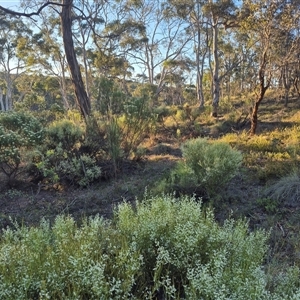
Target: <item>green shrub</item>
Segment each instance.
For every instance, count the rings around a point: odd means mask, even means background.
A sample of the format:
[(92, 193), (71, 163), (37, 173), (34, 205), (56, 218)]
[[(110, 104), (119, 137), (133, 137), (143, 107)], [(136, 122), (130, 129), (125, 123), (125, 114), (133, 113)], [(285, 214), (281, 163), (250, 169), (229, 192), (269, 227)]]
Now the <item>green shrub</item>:
[(293, 295), (299, 295), (299, 284), (297, 268), (282, 272), (278, 278), (273, 278), (273, 283), (280, 282), (280, 289), (268, 290), (268, 278), (262, 265), (267, 249), (268, 234), (263, 231), (250, 232), (247, 223), (243, 221), (228, 220), (221, 226), (217, 224), (211, 211), (202, 211), (201, 204), (190, 198), (175, 199), (170, 196), (160, 196), (137, 202), (135, 207), (125, 202), (116, 210), (113, 222), (109, 222), (97, 217), (84, 219), (79, 227), (71, 217), (58, 216), (52, 227), (47, 221), (42, 221), (39, 227), (30, 228), (23, 226), (4, 230), (1, 235), (0, 244), (0, 299), (193, 299), (231, 300), (258, 299), (296, 299)]
[(101, 176), (101, 168), (96, 164), (96, 160), (87, 154), (83, 154), (77, 157), (69, 153), (62, 149), (61, 144), (59, 144), (56, 149), (52, 149), (48, 150), (45, 154), (39, 153), (39, 161), (35, 163), (36, 168), (44, 178), (44, 179), (50, 183), (55, 183), (63, 181), (70, 184), (74, 184), (78, 185), (82, 187), (86, 187)]
[(159, 294), (164, 295), (165, 299), (170, 299), (183, 297), (187, 299), (230, 299), (251, 299), (247, 294), (251, 294), (252, 299), (263, 299), (258, 297), (264, 295), (265, 279), (263, 272), (260, 266), (267, 248), (265, 243), (268, 235), (263, 232), (249, 233), (246, 222), (235, 222), (229, 219), (221, 228), (214, 220), (213, 214), (209, 211), (202, 212), (200, 203), (195, 203), (194, 199), (183, 198), (179, 201), (167, 196), (160, 196), (144, 202), (137, 202), (135, 211), (129, 204), (124, 204), (119, 207), (117, 214), (117, 225), (123, 235), (127, 236), (144, 258), (142, 266), (141, 277), (136, 280), (136, 288), (144, 295), (143, 299), (146, 299), (146, 295), (151, 295), (148, 299), (154, 299)]
[(104, 115), (117, 114), (123, 112), (123, 106), (127, 97), (119, 88), (115, 82), (111, 79), (106, 78), (101, 76), (97, 83), (98, 86), (97, 95), (95, 95), (95, 100), (93, 104), (95, 109), (99, 111)]
[(98, 217), (84, 220), (81, 227), (77, 227), (73, 219), (69, 217), (57, 217), (51, 229), (48, 222), (42, 221), (38, 228), (18, 227), (14, 230), (8, 229), (3, 232), (0, 244), (0, 299), (103, 299), (132, 299), (131, 292), (134, 282), (134, 276), (140, 268), (141, 258), (138, 254), (114, 228), (108, 227), (105, 221)]
[(118, 118), (118, 124), (122, 139), (121, 141), (121, 145), (124, 152), (124, 156), (128, 157), (135, 152), (137, 148), (144, 139), (146, 135), (150, 133), (154, 126), (155, 116), (149, 108), (148, 99), (146, 98), (131, 98), (124, 107), (124, 114)]
[(86, 187), (101, 176), (101, 171), (100, 167), (96, 165), (95, 159), (87, 155), (84, 154), (79, 157), (76, 157), (69, 159), (61, 161), (57, 169), (57, 174), (59, 174), (59, 178), (68, 180), (69, 183), (77, 184), (82, 187)]
[(69, 151), (73, 150), (80, 142), (82, 142), (84, 134), (84, 130), (73, 122), (66, 119), (63, 120), (57, 121), (51, 124), (48, 129), (47, 131), (48, 141), (48, 145), (46, 145), (52, 149), (54, 149), (59, 144), (61, 144), (61, 146), (64, 150)]
[(101, 126), (96, 117), (96, 116), (93, 115), (87, 119), (85, 130), (84, 139), (83, 143), (81, 145), (80, 149), (86, 153), (88, 153), (94, 156), (100, 155), (98, 154), (102, 152), (103, 152), (106, 147), (106, 144), (105, 139), (106, 133), (105, 126)]
[(157, 116), (157, 121), (159, 122), (163, 122), (163, 121), (165, 117), (169, 116), (170, 112), (168, 107), (165, 105), (160, 105), (160, 106), (153, 108), (154, 112)]
[(52, 183), (58, 182), (63, 179), (67, 179), (69, 182), (77, 184), (81, 186), (86, 186), (92, 182), (92, 181), (100, 176), (100, 169), (95, 164), (95, 160), (88, 155), (80, 155), (79, 150), (84, 139), (84, 129), (72, 121), (65, 119), (58, 121), (51, 124), (47, 130), (47, 136), (48, 138), (45, 144), (35, 151), (35, 156), (34, 165), (40, 175), (44, 176), (44, 179)]
[(26, 156), (30, 150), (43, 142), (45, 133), (40, 122), (35, 118), (29, 114), (21, 112), (6, 112), (0, 114), (0, 167), (3, 173), (7, 175), (10, 180), (17, 175), (21, 163), (27, 166)]
[(123, 155), (123, 152), (121, 146), (121, 142), (122, 140), (121, 135), (121, 131), (118, 125), (117, 119), (113, 117), (111, 117), (108, 123), (107, 128), (107, 141), (108, 153), (113, 163), (114, 169), (114, 173), (116, 174), (118, 166), (118, 164), (121, 159)]
[(242, 154), (238, 151), (231, 148), (227, 143), (219, 142), (210, 142), (206, 139), (198, 138), (197, 139), (189, 140), (183, 145), (182, 150), (184, 162), (179, 162), (176, 168), (171, 174), (171, 186), (178, 186), (183, 189), (189, 188), (190, 189), (193, 185), (199, 189), (205, 190), (208, 195), (209, 196), (213, 195), (220, 191), (236, 173), (242, 162)]

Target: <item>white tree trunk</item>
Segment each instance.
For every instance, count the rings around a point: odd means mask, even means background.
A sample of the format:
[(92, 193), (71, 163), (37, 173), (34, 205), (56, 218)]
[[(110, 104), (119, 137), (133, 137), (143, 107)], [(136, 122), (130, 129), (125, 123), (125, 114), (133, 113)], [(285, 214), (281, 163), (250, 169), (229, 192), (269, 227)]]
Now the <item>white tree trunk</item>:
[(218, 24), (214, 17), (213, 18), (212, 17), (213, 21), (212, 27), (213, 33), (213, 57), (214, 61), (213, 74), (213, 90), (212, 111), (212, 115), (213, 117), (217, 117), (218, 113), (219, 100), (220, 96), (220, 84), (219, 69), (219, 65), (218, 44)]
[(0, 111), (5, 111), (5, 109), (3, 99), (3, 91), (0, 87)]

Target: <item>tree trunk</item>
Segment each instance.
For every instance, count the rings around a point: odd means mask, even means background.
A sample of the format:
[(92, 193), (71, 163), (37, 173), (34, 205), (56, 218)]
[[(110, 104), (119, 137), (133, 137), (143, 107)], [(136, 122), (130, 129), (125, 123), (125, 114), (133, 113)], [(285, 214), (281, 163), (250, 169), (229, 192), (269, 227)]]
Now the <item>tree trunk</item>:
[[(201, 31), (199, 26), (198, 24), (196, 34), (197, 38), (196, 51), (196, 64), (197, 72), (196, 87), (197, 99), (200, 108), (204, 107), (204, 102), (203, 83), (203, 77), (204, 63), (206, 54), (206, 50), (202, 56), (201, 49)], [(199, 11), (201, 7), (199, 7), (197, 11)], [(199, 5), (198, 1), (196, 5)]]
[(72, 34), (72, 8), (73, 0), (63, 0), (63, 4), (61, 16), (62, 32), (64, 47), (67, 61), (70, 69), (71, 77), (75, 92), (77, 104), (81, 112), (81, 113), (85, 120), (87, 119), (91, 112), (91, 105), (90, 100), (87, 95), (83, 81), (80, 69), (76, 56), (74, 48), (74, 44)]
[(287, 107), (288, 105), (289, 96), (289, 92), (291, 87), (291, 81), (290, 79), (288, 65), (286, 64), (283, 68), (283, 75), (282, 77), (284, 89), (284, 106)]
[(12, 98), (13, 83), (11, 77), (11, 76), (8, 72), (5, 76), (6, 86), (5, 104), (5, 111), (8, 111), (12, 110), (13, 107)]
[(267, 63), (267, 54), (265, 50), (262, 57), (262, 59), (258, 74), (259, 80), (259, 86), (260, 88), (258, 96), (252, 109), (250, 135), (255, 135), (256, 133), (258, 121), (258, 108), (264, 97), (265, 93), (269, 87), (271, 82), (271, 78), (270, 77), (267, 79), (267, 83), (265, 85), (265, 70)]
[(0, 87), (0, 111), (5, 111), (5, 109), (3, 99), (3, 91)]
[(219, 66), (218, 45), (218, 26), (217, 21), (214, 20), (213, 23), (212, 27), (213, 31), (213, 56), (214, 60), (213, 77), (213, 91), (212, 110), (212, 114), (213, 118), (218, 116), (218, 111), (220, 92), (220, 85), (219, 70)]
[(257, 134), (256, 133), (258, 121), (258, 109), (260, 102), (261, 101), (256, 101), (253, 107), (252, 106), (251, 123), (250, 134), (253, 135)]

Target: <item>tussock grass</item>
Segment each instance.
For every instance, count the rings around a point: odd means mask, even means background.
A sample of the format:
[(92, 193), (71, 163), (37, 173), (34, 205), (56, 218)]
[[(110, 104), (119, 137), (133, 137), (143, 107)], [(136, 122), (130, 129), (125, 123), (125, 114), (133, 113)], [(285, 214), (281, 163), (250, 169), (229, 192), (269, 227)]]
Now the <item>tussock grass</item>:
[(265, 195), (266, 196), (278, 201), (282, 204), (284, 204), (294, 206), (299, 206), (300, 202), (300, 181), (299, 174), (297, 173), (293, 173), (291, 174), (283, 177), (277, 181), (267, 188), (266, 189), (264, 193)]

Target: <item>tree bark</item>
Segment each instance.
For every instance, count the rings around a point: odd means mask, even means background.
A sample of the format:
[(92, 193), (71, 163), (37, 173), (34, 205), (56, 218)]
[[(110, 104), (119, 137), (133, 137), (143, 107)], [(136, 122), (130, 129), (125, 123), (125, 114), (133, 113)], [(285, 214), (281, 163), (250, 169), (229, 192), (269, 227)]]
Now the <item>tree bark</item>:
[(251, 123), (250, 134), (255, 136), (256, 132), (258, 123), (258, 108), (264, 97), (265, 93), (269, 87), (271, 82), (271, 78), (270, 77), (267, 79), (267, 83), (265, 83), (265, 70), (267, 63), (267, 54), (265, 50), (262, 57), (262, 59), (258, 74), (259, 80), (259, 86), (260, 88), (258, 96), (253, 107), (252, 106)]
[(72, 34), (72, 8), (73, 0), (63, 0), (63, 4), (62, 8), (61, 17), (62, 33), (65, 52), (71, 75), (71, 77), (75, 92), (77, 104), (79, 108), (81, 113), (85, 120), (87, 119), (91, 112), (91, 105), (90, 100), (85, 89), (84, 83), (82, 77), (79, 65), (76, 56)]
[(0, 111), (5, 111), (5, 109), (3, 99), (3, 91), (0, 86)]

